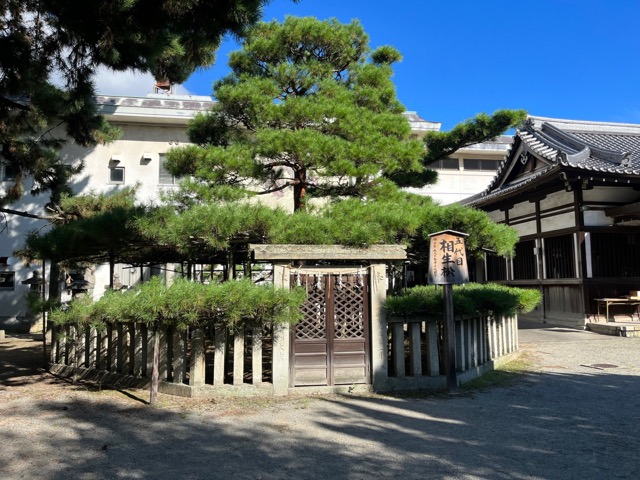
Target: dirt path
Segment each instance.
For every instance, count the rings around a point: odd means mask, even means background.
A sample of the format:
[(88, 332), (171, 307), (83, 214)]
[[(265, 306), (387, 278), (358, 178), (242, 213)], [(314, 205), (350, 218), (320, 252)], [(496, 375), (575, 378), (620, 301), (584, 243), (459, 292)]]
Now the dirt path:
[(0, 345), (0, 479), (121, 479), (236, 478), (249, 479), (400, 478), (503, 479), (578, 478), (582, 479), (639, 478), (640, 424), (640, 340), (595, 336), (588, 333), (549, 328), (520, 332), (521, 348), (532, 360), (531, 371), (511, 385), (472, 392), (452, 398), (444, 396), (412, 396), (322, 397), (271, 399), (219, 399), (214, 402), (161, 396), (160, 409), (146, 406), (147, 392), (97, 391), (85, 385), (74, 385), (38, 371), (38, 352), (30, 363), (22, 363), (36, 339), (13, 339)]

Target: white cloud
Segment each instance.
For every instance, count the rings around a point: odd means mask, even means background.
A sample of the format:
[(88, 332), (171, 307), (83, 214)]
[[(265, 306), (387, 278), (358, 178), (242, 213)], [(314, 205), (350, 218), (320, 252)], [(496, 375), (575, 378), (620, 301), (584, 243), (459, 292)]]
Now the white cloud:
[[(94, 79), (97, 93), (103, 95), (126, 96), (145, 96), (154, 91), (155, 80), (151, 74), (143, 74), (134, 71), (120, 72), (115, 72), (102, 66), (98, 71)], [(181, 85), (175, 85), (173, 93), (177, 95), (189, 95), (190, 93), (186, 88)]]

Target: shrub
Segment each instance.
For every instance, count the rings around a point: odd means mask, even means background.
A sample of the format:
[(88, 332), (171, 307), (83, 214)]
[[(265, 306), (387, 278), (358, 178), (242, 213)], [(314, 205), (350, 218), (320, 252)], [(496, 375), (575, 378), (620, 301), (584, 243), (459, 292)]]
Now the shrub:
[[(469, 315), (488, 314), (496, 316), (510, 316), (520, 313), (527, 313), (533, 310), (542, 300), (542, 295), (538, 290), (518, 288), (495, 284), (484, 284), (471, 283), (453, 287), (454, 315)], [(389, 315), (398, 316), (411, 316), (415, 315), (434, 316), (440, 316), (444, 315), (443, 295), (444, 289), (439, 286), (416, 286), (386, 300), (385, 309)]]

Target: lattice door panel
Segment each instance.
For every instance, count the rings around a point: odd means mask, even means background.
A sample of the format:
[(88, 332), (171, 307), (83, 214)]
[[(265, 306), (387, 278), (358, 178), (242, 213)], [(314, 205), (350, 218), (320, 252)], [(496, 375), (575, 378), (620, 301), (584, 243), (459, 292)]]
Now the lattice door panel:
[(296, 325), (295, 334), (297, 339), (321, 339), (326, 338), (326, 321), (327, 305), (326, 298), (327, 277), (324, 275), (296, 275), (296, 283), (306, 288), (307, 298), (302, 307), (303, 319)]
[(333, 291), (334, 295), (334, 327), (336, 339), (364, 338), (365, 334), (365, 308), (366, 304), (364, 279), (365, 275), (338, 275), (334, 277), (334, 287)]
[(331, 361), (331, 378), (333, 384), (369, 383), (369, 343), (368, 339), (369, 321), (368, 275), (358, 274), (341, 275), (332, 275), (332, 284), (333, 338), (330, 355)]
[(307, 293), (307, 299), (302, 307), (303, 318), (292, 330), (291, 355), (291, 386), (369, 383), (369, 342), (368, 275), (322, 274), (294, 274), (291, 278), (291, 284), (304, 287)]

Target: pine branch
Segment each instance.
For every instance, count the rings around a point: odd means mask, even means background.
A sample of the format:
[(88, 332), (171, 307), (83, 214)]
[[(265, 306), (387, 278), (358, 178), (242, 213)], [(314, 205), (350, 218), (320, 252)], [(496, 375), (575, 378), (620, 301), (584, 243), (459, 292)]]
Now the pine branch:
[(484, 113), (476, 115), (475, 117), (457, 125), (450, 132), (427, 132), (424, 141), (427, 148), (427, 152), (424, 158), (424, 163), (428, 165), (436, 161), (447, 157), (462, 148), (485, 141), (493, 139), (507, 130), (518, 126), (528, 117), (525, 110), (498, 110), (490, 116)]

